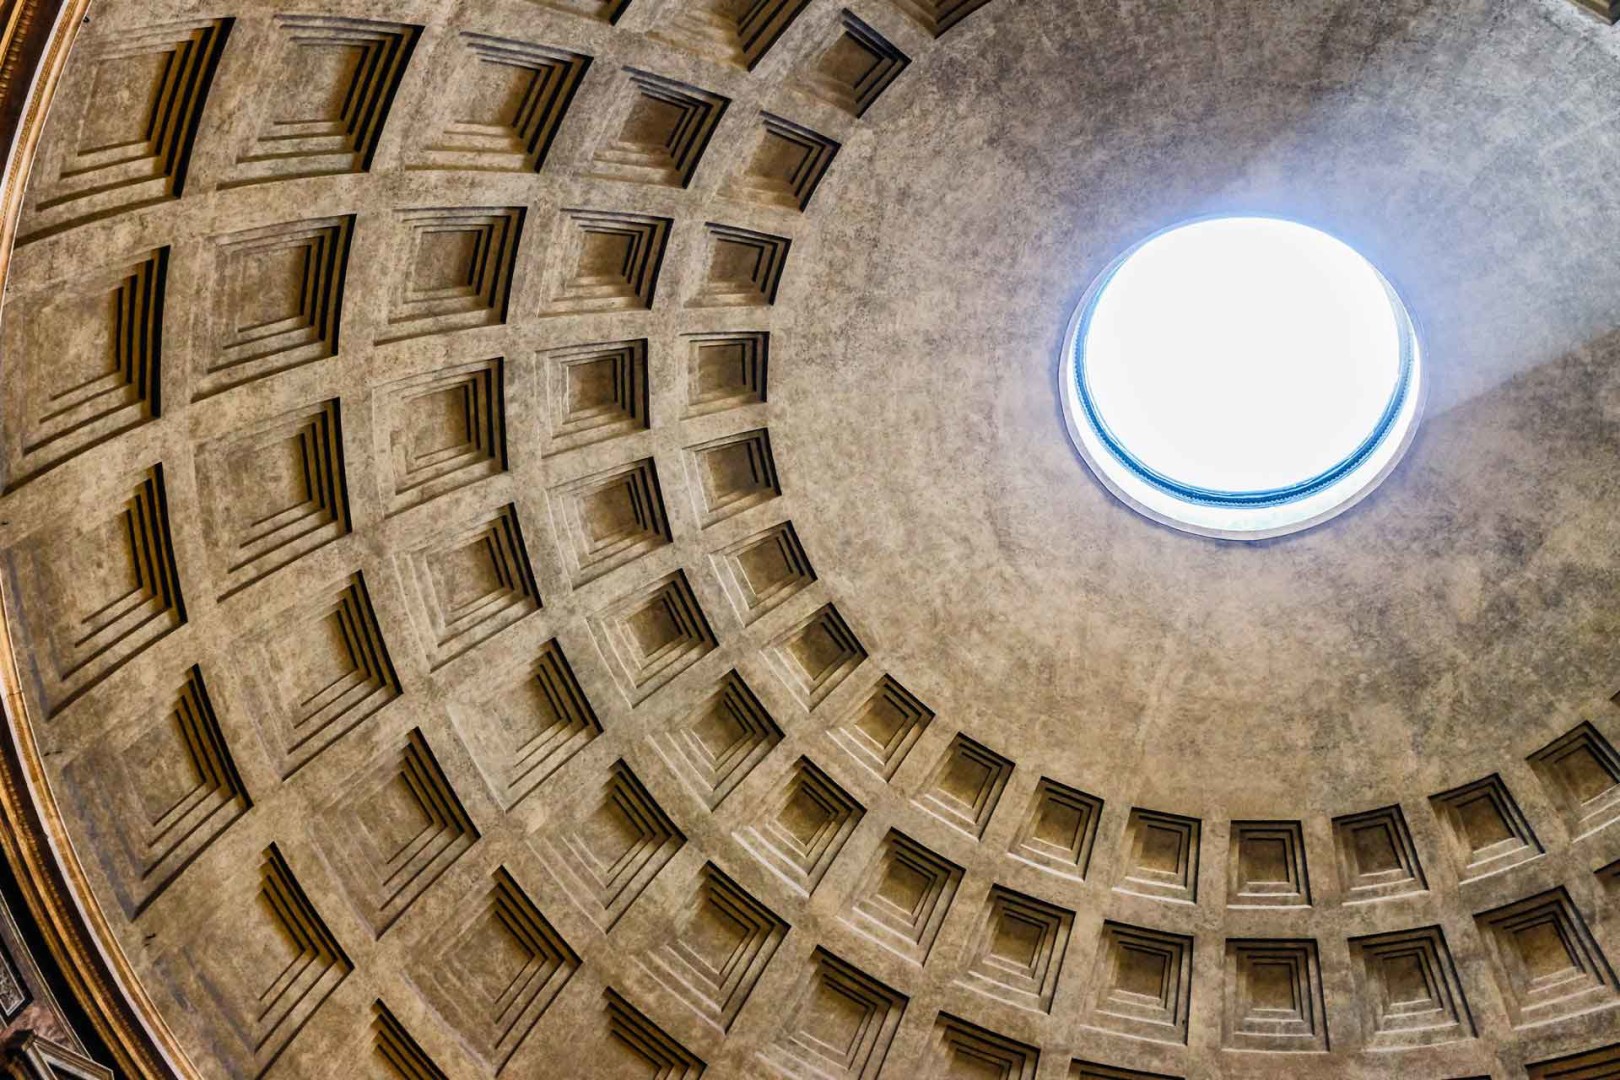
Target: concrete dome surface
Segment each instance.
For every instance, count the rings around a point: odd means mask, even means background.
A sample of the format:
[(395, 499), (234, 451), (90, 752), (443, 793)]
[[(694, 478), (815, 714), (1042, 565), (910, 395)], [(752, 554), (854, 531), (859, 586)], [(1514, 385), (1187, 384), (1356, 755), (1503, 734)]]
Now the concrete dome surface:
[[(1620, 1078), (1620, 110), (1620, 36), (1569, 0), (1225, 0), (1205, 6), (1050, 0), (120, 0), (13, 5), (0, 96), (12, 139), (0, 336), (0, 583), (5, 639), (0, 1007), (17, 1076), (939, 1078), (1028, 1080)], [(1250, 544), (1183, 534), (1140, 516), (1091, 475), (1066, 431), (1059, 379), (1066, 322), (1093, 278), (1143, 236), (1211, 214), (1274, 214), (1349, 242), (1395, 284), (1421, 330), (1427, 409), (1406, 456), (1367, 498), (1315, 529)]]

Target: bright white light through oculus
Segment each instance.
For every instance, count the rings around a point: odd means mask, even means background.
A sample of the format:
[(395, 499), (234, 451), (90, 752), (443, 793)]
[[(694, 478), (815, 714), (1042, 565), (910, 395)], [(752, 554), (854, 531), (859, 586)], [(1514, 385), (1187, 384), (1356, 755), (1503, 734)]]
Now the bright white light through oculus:
[(1184, 528), (1221, 535), (1275, 535), (1319, 521), (1362, 495), (1394, 464), (1416, 419), (1421, 387), (1415, 334), (1402, 304), (1381, 274), (1347, 244), (1308, 226), (1269, 217), (1228, 217), (1200, 220), (1158, 233), (1125, 254), (1097, 281), (1076, 313), (1065, 354), (1065, 404), (1070, 426), (1088, 462), (1116, 492), (1153, 516)]

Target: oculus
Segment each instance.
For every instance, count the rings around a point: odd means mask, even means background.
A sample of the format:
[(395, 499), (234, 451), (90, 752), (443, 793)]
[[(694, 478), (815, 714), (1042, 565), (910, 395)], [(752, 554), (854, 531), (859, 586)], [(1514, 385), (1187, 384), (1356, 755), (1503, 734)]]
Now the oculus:
[(1425, 386), (1416, 327), (1392, 285), (1366, 259), (1336, 237), (1295, 222), (1258, 215), (1202, 218), (1157, 232), (1117, 257), (1087, 291), (1070, 322), (1062, 359), (1061, 389), (1067, 426), (1087, 465), (1114, 494), (1146, 516), (1186, 532), (1253, 541), (1316, 525), (1353, 505), (1388, 474), (1409, 444), (1421, 413)]

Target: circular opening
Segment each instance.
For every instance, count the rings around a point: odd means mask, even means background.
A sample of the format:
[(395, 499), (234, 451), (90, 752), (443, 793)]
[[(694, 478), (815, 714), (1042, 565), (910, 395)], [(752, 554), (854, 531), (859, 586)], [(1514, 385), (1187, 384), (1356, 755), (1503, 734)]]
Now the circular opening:
[(1409, 441), (1421, 404), (1420, 354), (1411, 318), (1390, 284), (1367, 260), (1334, 236), (1294, 222), (1268, 217), (1219, 217), (1190, 222), (1155, 234), (1120, 256), (1093, 284), (1074, 315), (1064, 355), (1064, 404), (1070, 430), (1090, 467), (1119, 497), (1155, 519), (1201, 534), (1254, 539), (1302, 529), (1347, 508), (1385, 476)]

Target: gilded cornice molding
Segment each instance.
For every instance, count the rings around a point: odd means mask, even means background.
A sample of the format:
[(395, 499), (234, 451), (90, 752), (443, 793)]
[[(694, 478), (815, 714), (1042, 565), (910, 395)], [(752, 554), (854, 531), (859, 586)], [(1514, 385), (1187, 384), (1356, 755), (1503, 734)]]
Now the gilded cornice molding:
[(6, 277), (24, 190), (48, 108), (78, 29), (83, 23), (90, 0), (0, 0), (0, 133), (7, 147), (5, 175), (0, 182), (0, 281)]

